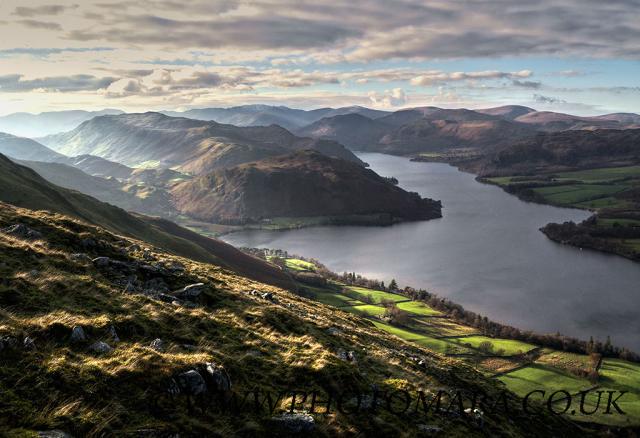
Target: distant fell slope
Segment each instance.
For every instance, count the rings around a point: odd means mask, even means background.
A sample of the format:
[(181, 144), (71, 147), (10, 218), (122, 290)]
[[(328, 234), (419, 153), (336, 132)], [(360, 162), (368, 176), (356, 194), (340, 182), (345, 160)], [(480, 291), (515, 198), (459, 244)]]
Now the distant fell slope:
[(29, 138), (15, 136), (11, 134), (0, 132), (0, 153), (15, 159), (22, 160), (29, 160), (50, 161), (63, 160), (67, 158), (63, 155), (54, 151), (39, 143)]
[(84, 123), (72, 131), (42, 139), (45, 144), (58, 151), (70, 155), (92, 154), (133, 167), (150, 167), (173, 168), (180, 171), (197, 174), (285, 153), (293, 150), (316, 148), (327, 154), (363, 164), (355, 155), (338, 143), (297, 137), (280, 126), (240, 127), (213, 122), (171, 117), (158, 113), (146, 113), (97, 117)]
[(362, 215), (385, 215), (391, 220), (420, 220), (441, 217), (441, 202), (421, 198), (418, 194), (407, 192), (372, 171), (350, 162), (325, 156), (315, 151), (307, 150), (220, 170), (178, 185), (172, 190), (176, 206), (182, 213), (198, 219), (216, 223), (250, 223), (272, 218), (285, 217), (316, 217)]

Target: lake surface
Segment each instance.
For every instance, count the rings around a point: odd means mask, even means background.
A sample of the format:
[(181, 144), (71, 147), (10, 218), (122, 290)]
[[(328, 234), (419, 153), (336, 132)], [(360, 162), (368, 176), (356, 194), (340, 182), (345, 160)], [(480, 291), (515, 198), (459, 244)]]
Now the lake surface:
[(589, 216), (588, 212), (526, 203), (496, 187), (475, 182), (474, 175), (461, 172), (447, 164), (411, 162), (407, 159), (380, 154), (361, 153), (359, 157), (370, 164), (372, 169), (383, 176), (395, 176), (403, 188), (443, 202), (443, 219), (400, 224), (389, 227), (321, 227), (284, 231), (245, 231), (224, 236), (224, 240), (236, 246), (279, 248), (294, 254), (315, 258), (337, 272), (348, 271), (387, 281), (395, 277), (399, 284), (427, 289), (497, 321), (544, 333), (556, 332), (585, 339), (592, 335), (602, 340), (609, 334), (615, 344), (640, 351), (640, 265), (620, 257), (564, 246), (550, 241), (537, 229), (549, 222), (580, 221)]

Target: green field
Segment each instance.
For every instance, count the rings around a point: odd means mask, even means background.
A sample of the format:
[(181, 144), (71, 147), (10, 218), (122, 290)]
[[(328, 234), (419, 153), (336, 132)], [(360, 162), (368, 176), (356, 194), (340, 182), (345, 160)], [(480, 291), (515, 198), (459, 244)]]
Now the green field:
[(626, 178), (640, 177), (640, 166), (628, 166), (622, 167), (604, 168), (570, 172), (563, 172), (554, 174), (556, 180), (575, 180), (587, 182), (598, 182), (616, 180)]
[(581, 390), (587, 389), (593, 386), (587, 379), (582, 379), (560, 370), (546, 365), (534, 364), (498, 377), (499, 380), (506, 384), (508, 389), (520, 396), (523, 396), (534, 390), (544, 390), (551, 393), (561, 389), (572, 393), (576, 393)]
[(570, 205), (582, 202), (590, 201), (599, 198), (604, 198), (625, 190), (628, 186), (621, 184), (602, 185), (590, 184), (569, 184), (569, 185), (545, 187), (533, 189), (533, 191), (545, 197), (545, 199), (552, 203), (564, 205)]
[(441, 353), (460, 353), (468, 351), (465, 348), (449, 342), (419, 333), (380, 322), (374, 321), (374, 325), (378, 328), (396, 336), (404, 340), (417, 343), (434, 351)]
[(400, 295), (388, 292), (376, 290), (369, 289), (361, 287), (353, 286), (344, 286), (344, 290), (346, 294), (353, 295), (357, 299), (361, 300), (366, 299), (367, 296), (371, 295), (374, 303), (380, 304), (383, 299), (392, 301), (396, 302), (409, 300), (407, 297)]
[(292, 258), (289, 258), (285, 260), (286, 267), (293, 270), (302, 271), (314, 271), (317, 267), (312, 263), (304, 260)]
[(474, 348), (478, 348), (482, 342), (490, 342), (493, 346), (493, 352), (497, 353), (499, 349), (503, 351), (502, 355), (509, 356), (527, 352), (537, 347), (531, 344), (515, 340), (491, 338), (484, 336), (467, 336), (469, 337), (451, 338), (448, 340), (465, 346), (468, 344)]
[(317, 288), (313, 288), (312, 290), (315, 295), (316, 300), (325, 304), (337, 307), (351, 306), (364, 304), (364, 303), (342, 294), (337, 292), (328, 292), (322, 291)]
[(426, 316), (442, 315), (442, 313), (430, 307), (423, 303), (416, 301), (409, 301), (397, 303), (397, 307), (400, 309), (417, 315)]
[(377, 317), (383, 315), (385, 312), (385, 308), (380, 306), (374, 305), (365, 304), (361, 305), (357, 305), (349, 307), (345, 307), (344, 310), (361, 315)]

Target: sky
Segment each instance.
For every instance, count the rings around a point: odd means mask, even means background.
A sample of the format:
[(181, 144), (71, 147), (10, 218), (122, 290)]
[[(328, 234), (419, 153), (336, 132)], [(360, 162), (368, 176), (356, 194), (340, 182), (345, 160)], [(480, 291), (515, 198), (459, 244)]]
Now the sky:
[(255, 1), (181, 0), (90, 0), (58, 1), (0, 0), (0, 113), (115, 108), (127, 111), (170, 110), (262, 103), (308, 109), (319, 107), (357, 105), (389, 110), (425, 105), (476, 108), (520, 103), (537, 109), (591, 115), (613, 112), (640, 112), (640, 0), (365, 0), (263, 0)]

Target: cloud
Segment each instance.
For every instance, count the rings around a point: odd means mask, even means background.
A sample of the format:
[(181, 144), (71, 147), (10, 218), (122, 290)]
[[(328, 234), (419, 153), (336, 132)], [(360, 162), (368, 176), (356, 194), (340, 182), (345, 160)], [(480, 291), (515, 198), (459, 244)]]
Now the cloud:
[(44, 47), (42, 48), (16, 47), (18, 48), (0, 49), (0, 57), (8, 57), (16, 55), (29, 55), (35, 57), (45, 58), (51, 55), (65, 53), (67, 52), (72, 53), (99, 52), (112, 51), (116, 49), (108, 47), (98, 47), (76, 48), (67, 47), (61, 48), (48, 48)]
[(108, 87), (115, 79), (107, 77), (100, 78), (90, 75), (79, 75), (65, 76), (47, 77), (32, 79), (24, 79), (23, 75), (17, 74), (0, 76), (0, 92), (20, 92), (37, 91), (60, 92), (88, 91), (96, 90)]
[(13, 15), (24, 17), (31, 17), (43, 15), (57, 15), (69, 8), (62, 5), (43, 5), (36, 7), (18, 7), (14, 10)]
[(382, 93), (372, 92), (368, 93), (369, 100), (374, 106), (383, 107), (393, 107), (405, 105), (407, 101), (407, 96), (402, 88), (395, 88), (391, 90), (386, 90)]
[(541, 82), (533, 81), (527, 81), (513, 80), (512, 83), (513, 86), (522, 88), (537, 89), (541, 88), (542, 84)]
[(505, 78), (526, 78), (531, 76), (533, 74), (529, 69), (516, 72), (486, 71), (468, 72), (452, 72), (430, 71), (415, 77), (411, 79), (410, 84), (417, 86), (426, 86), (453, 81), (474, 80), (502, 79)]
[(36, 29), (51, 30), (57, 31), (58, 30), (63, 30), (60, 24), (52, 22), (39, 21), (39, 20), (26, 19), (24, 20), (19, 20), (18, 23), (30, 28)]
[(537, 94), (533, 94), (533, 99), (536, 103), (547, 104), (564, 104), (568, 103), (566, 101), (559, 98)]

